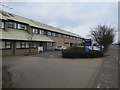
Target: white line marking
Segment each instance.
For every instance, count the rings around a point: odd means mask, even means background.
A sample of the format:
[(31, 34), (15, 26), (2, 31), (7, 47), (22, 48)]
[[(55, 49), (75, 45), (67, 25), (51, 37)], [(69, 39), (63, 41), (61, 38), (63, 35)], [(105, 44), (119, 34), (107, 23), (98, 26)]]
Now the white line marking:
[(98, 88), (100, 88), (100, 82), (97, 87)]

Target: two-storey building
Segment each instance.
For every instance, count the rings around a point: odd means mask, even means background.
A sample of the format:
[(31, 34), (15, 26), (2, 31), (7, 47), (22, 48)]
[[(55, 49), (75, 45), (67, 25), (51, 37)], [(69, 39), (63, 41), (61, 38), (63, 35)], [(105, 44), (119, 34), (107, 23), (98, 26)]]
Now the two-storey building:
[(58, 46), (62, 45), (68, 47), (74, 46), (76, 45), (81, 46), (84, 38), (79, 35), (66, 31), (61, 29), (44, 24), (33, 20), (12, 14), (4, 11), (0, 11), (1, 20), (0, 21), (0, 37), (1, 41), (0, 42), (1, 43), (0, 48), (2, 51), (3, 56), (10, 55), (15, 55), (28, 54), (29, 52), (34, 53), (39, 53), (38, 51), (38, 47), (42, 46), (44, 51), (49, 50), (54, 50), (55, 47)]

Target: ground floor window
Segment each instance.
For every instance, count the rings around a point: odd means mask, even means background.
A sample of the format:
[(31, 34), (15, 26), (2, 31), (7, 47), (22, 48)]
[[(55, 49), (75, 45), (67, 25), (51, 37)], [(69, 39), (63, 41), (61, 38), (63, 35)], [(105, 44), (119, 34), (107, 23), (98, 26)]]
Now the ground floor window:
[[(17, 41), (16, 44), (16, 48), (29, 48), (30, 46), (30, 42), (21, 41)], [(36, 48), (37, 47), (37, 43), (35, 42), (31, 42), (31, 48)]]
[(1, 39), (0, 44), (0, 49), (11, 49), (11, 41), (2, 41)]
[(53, 46), (56, 46), (56, 44), (57, 43), (53, 42)]
[(50, 47), (48, 46), (53, 46), (52, 42), (47, 42), (47, 46)]

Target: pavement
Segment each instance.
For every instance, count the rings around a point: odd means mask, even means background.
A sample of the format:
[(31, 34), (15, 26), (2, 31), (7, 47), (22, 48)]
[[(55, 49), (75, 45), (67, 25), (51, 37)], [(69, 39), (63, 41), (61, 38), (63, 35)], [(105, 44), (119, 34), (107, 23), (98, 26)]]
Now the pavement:
[(97, 74), (95, 80), (94, 78), (94, 82), (91, 82), (91, 86), (88, 87), (95, 88), (118, 88), (119, 84), (118, 86), (118, 55), (119, 53), (120, 54), (119, 52), (118, 54), (118, 49), (116, 46), (111, 46), (108, 53), (106, 53), (106, 57), (103, 58), (102, 66), (100, 68)]
[(3, 65), (5, 65), (9, 67), (9, 72), (13, 73), (12, 74), (12, 87), (15, 88), (87, 88), (90, 82), (93, 77), (95, 72), (96, 72), (102, 61), (102, 59), (101, 58), (89, 59), (65, 59), (61, 58), (61, 54), (60, 51), (48, 51), (50, 52), (46, 52), (46, 53), (29, 56), (15, 56), (3, 57)]

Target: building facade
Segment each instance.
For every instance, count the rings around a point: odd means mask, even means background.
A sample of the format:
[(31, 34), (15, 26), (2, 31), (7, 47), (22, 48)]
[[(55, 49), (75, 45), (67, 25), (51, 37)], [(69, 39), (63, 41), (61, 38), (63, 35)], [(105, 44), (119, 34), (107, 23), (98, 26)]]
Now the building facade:
[(0, 40), (1, 45), (0, 46), (0, 50), (2, 50), (2, 54), (3, 56), (14, 55), (23, 55), (31, 53), (39, 53), (38, 49), (39, 47), (43, 47), (43, 51), (52, 50), (57, 46), (61, 46), (60, 45), (68, 47), (77, 46), (81, 46), (83, 44), (83, 40), (84, 38), (79, 35), (66, 31), (61, 29), (44, 24), (39, 22), (22, 17), (6, 12), (2, 11), (0, 12), (0, 16), (2, 16), (0, 22), (0, 36), (1, 42)]

